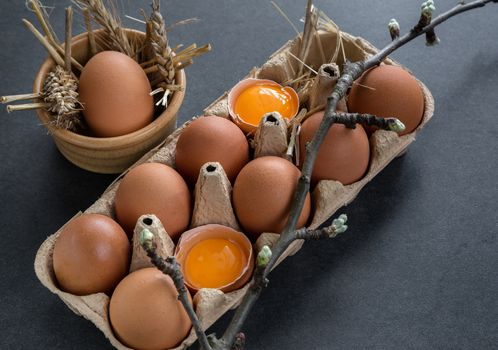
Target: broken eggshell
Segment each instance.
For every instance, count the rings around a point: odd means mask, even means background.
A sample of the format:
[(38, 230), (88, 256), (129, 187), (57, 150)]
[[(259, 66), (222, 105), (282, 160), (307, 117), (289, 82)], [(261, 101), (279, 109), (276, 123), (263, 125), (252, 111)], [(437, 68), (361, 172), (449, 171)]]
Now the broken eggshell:
[(182, 267), (185, 283), (192, 293), (196, 293), (200, 288), (196, 286), (190, 281), (189, 276), (183, 269), (188, 255), (192, 248), (196, 245), (205, 240), (219, 238), (227, 240), (237, 245), (243, 254), (244, 259), (243, 263), (243, 267), (238, 277), (231, 282), (217, 289), (225, 293), (239, 289), (247, 283), (251, 277), (254, 266), (254, 255), (252, 245), (250, 241), (246, 235), (229, 227), (217, 224), (209, 224), (194, 228), (183, 233), (176, 247), (175, 256), (178, 262)]
[[(237, 100), (242, 93), (253, 86), (264, 85), (276, 87), (280, 87), (285, 92), (289, 95), (292, 102), (292, 107), (293, 109), (291, 115), (284, 118), (290, 120), (297, 114), (299, 107), (299, 97), (295, 90), (290, 87), (284, 87), (276, 82), (268, 79), (263, 79), (247, 78), (236, 84), (230, 91), (228, 95), (228, 102), (229, 114), (233, 121), (246, 133), (253, 133), (260, 123), (251, 123), (243, 119), (240, 115), (235, 112), (235, 107)], [(261, 114), (261, 119), (266, 114), (272, 112), (279, 112), (281, 111), (268, 110)]]

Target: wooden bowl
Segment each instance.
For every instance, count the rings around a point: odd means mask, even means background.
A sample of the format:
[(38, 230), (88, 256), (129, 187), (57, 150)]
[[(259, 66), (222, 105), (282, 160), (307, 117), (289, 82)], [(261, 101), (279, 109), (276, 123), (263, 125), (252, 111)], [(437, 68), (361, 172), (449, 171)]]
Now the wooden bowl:
[[(136, 131), (122, 136), (104, 138), (83, 135), (67, 130), (58, 129), (49, 123), (49, 113), (44, 109), (37, 109), (38, 117), (51, 134), (58, 149), (70, 162), (86, 170), (98, 173), (121, 173), (140, 158), (149, 150), (157, 145), (167, 137), (176, 127), (176, 121), (177, 113), (182, 103), (185, 94), (186, 80), (185, 74), (183, 70), (177, 72), (175, 78), (177, 84), (184, 88), (179, 91), (175, 91), (172, 95), (167, 108), (151, 123), (145, 127)], [(74, 37), (72, 41), (72, 49), (73, 57), (83, 65), (90, 59), (88, 39), (87, 32)], [(47, 58), (41, 66), (35, 78), (33, 89), (35, 93), (39, 93), (42, 89), (46, 75), (56, 66), (52, 58)], [(141, 40), (145, 37), (145, 33), (129, 29), (124, 29), (129, 38)], [(95, 35), (101, 35), (103, 30), (97, 30)]]

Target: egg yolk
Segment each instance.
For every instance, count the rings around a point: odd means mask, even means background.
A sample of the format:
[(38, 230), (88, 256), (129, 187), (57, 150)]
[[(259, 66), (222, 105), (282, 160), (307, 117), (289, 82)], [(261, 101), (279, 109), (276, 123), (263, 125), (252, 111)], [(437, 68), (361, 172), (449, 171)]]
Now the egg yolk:
[(243, 252), (238, 245), (226, 239), (219, 238), (205, 239), (192, 247), (185, 260), (185, 270), (186, 278), (193, 287), (198, 288), (220, 288), (233, 282), (240, 276), (243, 270), (245, 257)]
[(257, 126), (264, 114), (272, 112), (279, 112), (284, 118), (289, 119), (293, 117), (298, 107), (293, 95), (291, 95), (287, 89), (277, 85), (265, 84), (258, 84), (249, 87), (242, 91), (235, 102), (234, 111), (244, 122)]

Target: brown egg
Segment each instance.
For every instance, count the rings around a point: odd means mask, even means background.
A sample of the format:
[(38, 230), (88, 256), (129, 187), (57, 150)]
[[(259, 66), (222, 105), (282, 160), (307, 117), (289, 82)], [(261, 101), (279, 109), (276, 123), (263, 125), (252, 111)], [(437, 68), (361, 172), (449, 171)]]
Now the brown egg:
[(404, 69), (398, 66), (388, 65), (382, 65), (366, 71), (353, 85), (348, 97), (348, 106), (349, 112), (358, 113), (366, 113), (373, 114), (379, 117), (395, 117), (402, 121), (405, 125), (405, 129), (400, 135), (411, 133), (420, 123), (423, 117), (424, 111), (424, 97), (422, 89), (416, 79), (408, 72)]
[[(362, 178), (368, 169), (370, 154), (369, 141), (365, 131), (361, 125), (357, 125), (355, 129), (349, 129), (341, 124), (333, 124), (329, 130), (319, 150), (315, 163), (311, 178), (312, 186), (316, 185), (320, 180), (337, 180), (345, 185), (350, 184)], [(305, 145), (312, 140), (323, 118), (324, 112), (322, 111), (312, 115), (302, 124), (299, 136), (300, 154), (300, 167), (303, 164), (305, 155)]]
[(117, 220), (131, 237), (137, 220), (140, 216), (146, 214), (153, 214), (157, 216), (172, 239), (176, 240), (179, 236), (189, 225), (191, 212), (191, 199), (188, 187), (183, 179), (173, 168), (161, 163), (143, 163), (130, 170), (125, 176), (118, 187), (115, 198), (115, 208)]
[(55, 275), (61, 289), (72, 294), (81, 295), (86, 295), (100, 292), (109, 293), (128, 272), (130, 253), (130, 245), (124, 230), (113, 220), (106, 216), (98, 214), (83, 214), (69, 222), (63, 229), (56, 241), (53, 254), (53, 264)]
[[(257, 239), (261, 233), (266, 232), (281, 233), (287, 221), (293, 199), (294, 194), (300, 175), (298, 168), (285, 159), (273, 156), (259, 157), (248, 163), (241, 171), (236, 179), (233, 189), (233, 203), (237, 218), (247, 234), (253, 239)], [(308, 193), (297, 224), (299, 228), (305, 225), (310, 214), (310, 197)]]
[(179, 172), (191, 185), (196, 184), (200, 169), (206, 162), (219, 162), (222, 166), (228, 178), (232, 183), (239, 172), (242, 168), (249, 160), (249, 145), (242, 131), (232, 122), (224, 118), (213, 116), (205, 116), (195, 120), (186, 127), (182, 132), (178, 140), (176, 148), (176, 165)]
[(140, 129), (152, 122), (154, 105), (153, 98), (150, 94), (151, 90), (150, 84), (144, 70), (130, 57), (122, 53), (114, 51), (104, 51), (94, 55), (85, 66), (81, 74), (79, 84), (79, 98), (84, 107), (83, 113), (84, 118), (92, 132), (97, 136), (104, 137), (118, 136), (130, 133)]
[(173, 348), (181, 342), (189, 333), (191, 326), (191, 322), (183, 306), (179, 300), (177, 291), (171, 278), (154, 267), (136, 270), (122, 280), (116, 288), (110, 300), (109, 311), (110, 322), (117, 337), (126, 345), (134, 349), (160, 350)]

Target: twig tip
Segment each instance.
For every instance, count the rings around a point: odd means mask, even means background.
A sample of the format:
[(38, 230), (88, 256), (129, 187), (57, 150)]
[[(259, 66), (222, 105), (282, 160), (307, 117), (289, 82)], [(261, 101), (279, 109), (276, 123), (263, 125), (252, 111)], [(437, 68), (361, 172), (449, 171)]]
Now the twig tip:
[(333, 220), (331, 227), (333, 230), (333, 234), (330, 236), (334, 237), (338, 234), (343, 233), (347, 230), (348, 226), (346, 224), (348, 218), (346, 214), (341, 214), (338, 218)]
[(392, 39), (393, 40), (394, 40), (400, 36), (400, 26), (397, 20), (393, 18), (389, 21), (388, 26), (389, 32)]
[(432, 15), (433, 11), (437, 10), (436, 9), (435, 5), (434, 0), (428, 0), (424, 2), (421, 5), (422, 14)]
[(393, 118), (391, 123), (389, 125), (389, 130), (392, 131), (397, 132), (401, 132), (405, 130), (405, 126), (403, 122), (396, 118)]
[(272, 254), (272, 252), (268, 245), (264, 245), (258, 254), (257, 259), (257, 265), (260, 267), (266, 267), (269, 262), (271, 258)]
[(151, 231), (147, 229), (143, 229), (141, 232), (140, 237), (140, 244), (143, 248), (147, 250), (151, 249), (153, 245), (153, 241), (154, 235)]

